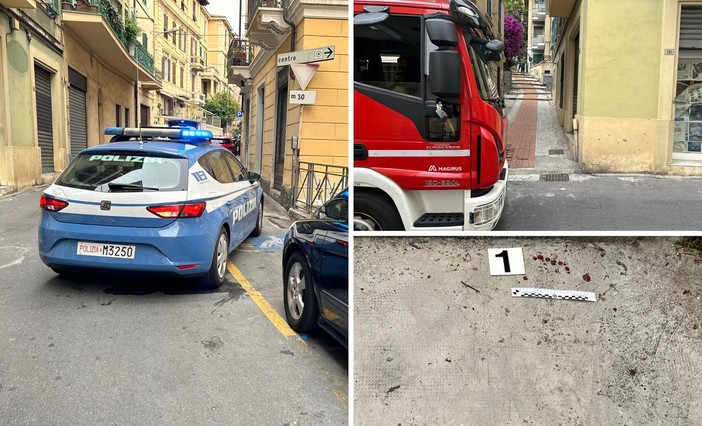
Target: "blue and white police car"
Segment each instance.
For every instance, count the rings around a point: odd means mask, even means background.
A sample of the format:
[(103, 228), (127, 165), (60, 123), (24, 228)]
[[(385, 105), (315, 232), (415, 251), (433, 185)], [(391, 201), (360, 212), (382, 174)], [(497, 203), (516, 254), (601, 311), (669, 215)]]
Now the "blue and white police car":
[(262, 230), (264, 193), (259, 182), (260, 175), (250, 172), (226, 149), (209, 143), (212, 132), (188, 128), (118, 128), (106, 128), (106, 134), (113, 135), (111, 143), (91, 147), (82, 151), (43, 193), (40, 200), (42, 214), (38, 235), (40, 256), (43, 262), (58, 273), (95, 269), (161, 273), (187, 277), (199, 277), (203, 286), (216, 287), (222, 284), (226, 275), (228, 254), (250, 235), (259, 236)]

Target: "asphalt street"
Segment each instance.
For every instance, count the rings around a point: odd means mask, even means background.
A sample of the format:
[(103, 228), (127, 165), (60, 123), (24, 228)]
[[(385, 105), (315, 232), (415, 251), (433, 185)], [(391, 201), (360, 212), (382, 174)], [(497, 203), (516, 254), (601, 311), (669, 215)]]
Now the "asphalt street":
[[(355, 282), (354, 425), (697, 425), (702, 424), (702, 370), (702, 264), (670, 238), (515, 238), (357, 237), (354, 241)], [(512, 296), (512, 287), (595, 293), (596, 302)], [(490, 248), (496, 248), (497, 268), (504, 262), (504, 248), (522, 248), (522, 256), (508, 258), (513, 275), (498, 275), (492, 270)], [(517, 260), (522, 259), (524, 271), (516, 271)]]
[(510, 176), (503, 215), (495, 229), (499, 231), (699, 231), (702, 200), (702, 178), (641, 175), (600, 175), (570, 174), (570, 181), (539, 181), (539, 175)]
[[(218, 290), (203, 290), (189, 283), (165, 279), (145, 279), (108, 276), (60, 277), (42, 263), (37, 254), (38, 199), (42, 188), (37, 187), (0, 198), (0, 424), (76, 424), (344, 424), (348, 423), (348, 360), (346, 350), (326, 335), (300, 336), (283, 334), (281, 243), (290, 221), (282, 208), (269, 201), (266, 205), (263, 237), (248, 240), (229, 257), (229, 280)], [(273, 308), (264, 314), (263, 304)]]

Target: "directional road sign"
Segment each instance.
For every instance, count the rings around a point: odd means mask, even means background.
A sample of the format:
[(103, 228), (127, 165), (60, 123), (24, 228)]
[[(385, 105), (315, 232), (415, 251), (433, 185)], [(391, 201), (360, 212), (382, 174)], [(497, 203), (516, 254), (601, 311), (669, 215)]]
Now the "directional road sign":
[(284, 66), (292, 64), (299, 64), (322, 61), (331, 60), (335, 58), (335, 46), (327, 46), (319, 48), (278, 54), (277, 59), (277, 66)]

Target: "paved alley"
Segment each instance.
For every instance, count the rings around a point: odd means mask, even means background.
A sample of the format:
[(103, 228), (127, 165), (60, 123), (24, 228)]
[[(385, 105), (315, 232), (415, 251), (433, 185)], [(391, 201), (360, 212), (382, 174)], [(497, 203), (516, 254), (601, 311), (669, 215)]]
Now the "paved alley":
[(531, 76), (522, 74), (512, 74), (512, 89), (505, 97), (508, 118), (510, 124), (507, 142), (508, 153), (507, 158), (513, 175), (518, 175), (540, 173), (578, 173), (582, 170), (574, 160), (569, 150), (567, 138), (558, 122), (555, 106), (551, 102), (551, 94), (550, 89)]

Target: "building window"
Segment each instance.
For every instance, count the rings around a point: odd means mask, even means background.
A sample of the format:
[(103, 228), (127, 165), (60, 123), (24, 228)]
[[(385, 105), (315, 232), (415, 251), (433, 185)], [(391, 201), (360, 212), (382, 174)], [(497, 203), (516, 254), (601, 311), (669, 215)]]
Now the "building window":
[(167, 41), (168, 38), (168, 32), (167, 34), (168, 28), (168, 15), (164, 13), (164, 27), (163, 25), (164, 36)]
[(184, 88), (184, 67), (182, 64), (180, 67), (180, 87), (183, 88)]
[(148, 37), (146, 33), (142, 33), (142, 44), (144, 48), (148, 51)]
[(172, 42), (174, 46), (176, 45), (176, 41), (177, 27), (175, 22), (172, 23), (172, 27), (173, 35)]
[(169, 70), (170, 66), (170, 62), (166, 56), (164, 56), (163, 59), (163, 79), (167, 81), (170, 81), (169, 75), (170, 76)]
[(130, 109), (125, 107), (125, 127), (129, 127), (130, 125)]
[(118, 104), (116, 104), (115, 111), (115, 126), (117, 127), (121, 127), (121, 106)]
[(674, 102), (675, 114), (673, 145), (673, 159), (702, 159), (702, 96), (702, 34), (698, 31), (702, 23), (702, 6), (681, 6), (680, 35), (677, 72), (676, 97)]

